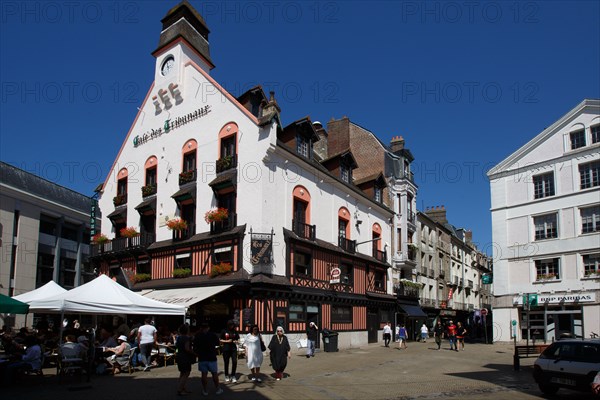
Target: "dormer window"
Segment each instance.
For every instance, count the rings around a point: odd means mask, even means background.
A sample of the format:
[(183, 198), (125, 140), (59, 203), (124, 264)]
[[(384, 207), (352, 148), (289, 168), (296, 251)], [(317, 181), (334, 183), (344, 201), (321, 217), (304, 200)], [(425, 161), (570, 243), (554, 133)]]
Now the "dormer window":
[(381, 187), (377, 187), (377, 185), (374, 189), (374, 200), (379, 203), (383, 202), (382, 201), (382, 193), (383, 189)]
[(347, 183), (349, 183), (351, 182), (351, 178), (352, 172), (350, 168), (347, 165), (343, 164), (340, 167), (340, 176), (341, 180)]
[(310, 158), (310, 154), (312, 149), (312, 145), (311, 141), (304, 136), (302, 135), (297, 135), (296, 137), (297, 149), (297, 153), (302, 156), (308, 158)]

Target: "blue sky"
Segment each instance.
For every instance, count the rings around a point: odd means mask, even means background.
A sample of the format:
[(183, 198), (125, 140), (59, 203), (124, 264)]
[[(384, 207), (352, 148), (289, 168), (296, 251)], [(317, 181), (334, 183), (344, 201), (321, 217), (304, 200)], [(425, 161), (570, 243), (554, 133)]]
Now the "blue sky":
[[(306, 115), (322, 122), (345, 116), (376, 134), (387, 144), (392, 136), (403, 135), (415, 158), (413, 168), (418, 186), (418, 209), (444, 204), (451, 224), (472, 229), (475, 241), (485, 250), (491, 250), (490, 194), (485, 172), (543, 130), (585, 98), (600, 98), (600, 3), (596, 1), (493, 1), (489, 2), (395, 1), (382, 2), (336, 1), (247, 2), (191, 1), (208, 23), (212, 59), (216, 66), (211, 75), (235, 95), (258, 83), (275, 91), (285, 124)], [(88, 1), (79, 2), (5, 1), (0, 4), (0, 159), (90, 196), (105, 176), (153, 79), (154, 59), (150, 53), (156, 48), (161, 28), (160, 20), (176, 1)]]

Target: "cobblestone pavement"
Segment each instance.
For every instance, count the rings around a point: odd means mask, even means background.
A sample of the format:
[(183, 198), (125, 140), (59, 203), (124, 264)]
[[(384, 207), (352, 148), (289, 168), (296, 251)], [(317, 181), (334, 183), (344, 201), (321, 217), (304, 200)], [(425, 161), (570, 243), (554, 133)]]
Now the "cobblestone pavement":
[[(444, 399), (544, 399), (530, 375), (535, 358), (521, 360), (521, 371), (515, 372), (512, 367), (512, 346), (505, 344), (467, 344), (465, 351), (456, 352), (448, 350), (448, 346), (437, 352), (435, 343), (409, 343), (408, 349), (386, 348), (379, 344), (332, 353), (319, 352), (314, 358), (307, 359), (301, 350), (296, 351), (288, 365), (285, 379), (277, 382), (272, 376), (267, 356), (263, 365), (264, 381), (259, 385), (247, 379), (248, 368), (242, 358), (238, 363), (238, 383), (222, 383), (224, 393), (218, 397), (210, 381), (209, 398), (273, 400), (282, 399), (375, 399), (379, 400)], [(143, 400), (179, 398), (176, 394), (178, 371), (175, 365), (154, 368), (148, 372), (137, 371), (132, 374), (122, 374), (115, 376), (92, 376), (89, 383), (70, 376), (60, 385), (53, 369), (45, 370), (45, 377), (29, 376), (23, 378), (10, 387), (0, 389), (3, 399), (82, 399), (89, 400), (112, 399), (134, 399)], [(194, 369), (187, 388), (194, 393), (186, 398), (203, 398), (198, 371)], [(557, 397), (563, 399), (591, 400), (594, 396), (561, 389)], [(218, 361), (222, 372), (222, 359)]]

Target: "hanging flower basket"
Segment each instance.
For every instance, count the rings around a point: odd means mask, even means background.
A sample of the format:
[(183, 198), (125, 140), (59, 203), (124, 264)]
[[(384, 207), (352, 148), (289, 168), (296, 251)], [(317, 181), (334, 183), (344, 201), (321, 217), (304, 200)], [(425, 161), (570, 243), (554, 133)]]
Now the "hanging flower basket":
[(97, 233), (99, 234), (95, 234), (92, 238), (92, 243), (95, 244), (102, 244), (107, 243), (110, 241), (107, 236), (101, 233)]
[(188, 225), (186, 221), (180, 218), (175, 218), (168, 221), (167, 222), (167, 226), (169, 230), (177, 231), (181, 231), (187, 229)]
[(221, 275), (226, 275), (233, 271), (232, 265), (228, 263), (220, 263), (218, 264), (214, 264), (212, 267), (210, 275), (211, 277), (215, 277)]
[(210, 210), (205, 213), (205, 219), (206, 223), (216, 222), (226, 220), (228, 217), (228, 210), (224, 208), (219, 208), (211, 210)]
[(121, 237), (131, 238), (139, 236), (139, 232), (133, 227), (125, 227), (120, 230), (120, 233)]

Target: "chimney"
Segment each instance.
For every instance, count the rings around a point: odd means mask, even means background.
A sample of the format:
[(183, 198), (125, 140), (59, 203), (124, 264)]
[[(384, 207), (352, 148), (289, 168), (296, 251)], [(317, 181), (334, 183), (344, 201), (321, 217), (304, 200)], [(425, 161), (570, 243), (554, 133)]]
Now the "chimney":
[(435, 206), (428, 209), (426, 209), (425, 213), (433, 220), (438, 223), (443, 224), (447, 223), (448, 221), (446, 217), (446, 211), (444, 206), (443, 205), (441, 206)]
[(267, 116), (267, 115), (271, 113), (275, 113), (276, 114), (281, 112), (281, 110), (277, 103), (275, 99), (275, 95), (274, 91), (270, 91), (270, 97), (268, 102), (263, 101), (261, 105), (262, 111), (261, 117)]
[(390, 144), (391, 152), (396, 153), (401, 150), (404, 149), (404, 144), (405, 142), (402, 136), (396, 136), (391, 139)]
[(313, 149), (316, 154), (322, 159), (326, 159), (328, 156), (328, 135), (327, 131), (323, 127), (323, 125), (318, 121), (313, 122), (313, 127), (318, 135), (319, 136), (319, 140), (313, 144)]
[(465, 240), (468, 244), (472, 244), (472, 231), (470, 230), (465, 230)]

